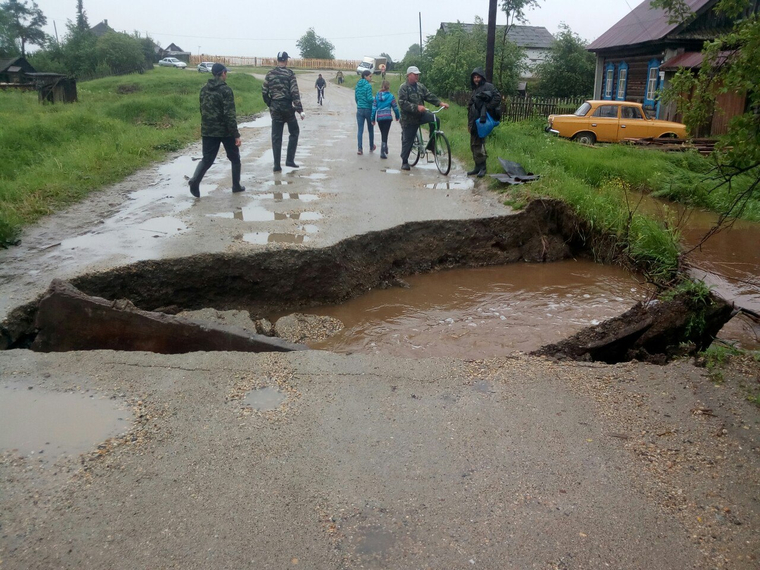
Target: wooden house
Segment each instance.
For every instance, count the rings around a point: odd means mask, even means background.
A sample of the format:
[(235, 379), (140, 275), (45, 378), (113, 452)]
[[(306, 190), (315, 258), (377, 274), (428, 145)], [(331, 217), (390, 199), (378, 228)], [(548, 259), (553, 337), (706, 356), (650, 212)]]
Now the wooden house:
[[(642, 103), (649, 115), (662, 119), (680, 121), (675, 105), (661, 105), (658, 99), (658, 92), (668, 87), (669, 81), (679, 69), (698, 70), (702, 64), (702, 48), (705, 43), (732, 29), (734, 22), (713, 11), (718, 0), (685, 0), (695, 16), (684, 23), (670, 23), (668, 14), (661, 9), (651, 9), (649, 0), (645, 0), (588, 46), (588, 50), (595, 53), (597, 58), (594, 91), (594, 99), (624, 100)], [(703, 136), (725, 134), (730, 118), (745, 111), (747, 102), (745, 93), (730, 93), (720, 98), (712, 122), (699, 133), (691, 133)], [(757, 3), (749, 3), (755, 5), (749, 10), (757, 10)]]

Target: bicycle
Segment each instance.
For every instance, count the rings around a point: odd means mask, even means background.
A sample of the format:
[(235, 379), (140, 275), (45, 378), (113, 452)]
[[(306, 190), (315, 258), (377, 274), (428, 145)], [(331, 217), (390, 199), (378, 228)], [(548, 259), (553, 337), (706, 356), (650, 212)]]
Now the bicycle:
[(317, 97), (318, 103), (319, 105), (323, 105), (324, 92), (324, 88), (319, 88), (318, 86), (317, 91)]
[[(418, 130), (415, 141), (411, 150), (408, 161), (411, 166), (415, 166), (418, 162), (420, 157), (424, 154), (428, 163), (435, 162), (437, 168), (441, 174), (446, 175), (450, 172), (451, 164), (451, 154), (449, 141), (440, 127), (439, 123), (430, 123), (439, 126), (433, 133), (433, 151), (428, 151), (427, 145), (430, 141), (425, 142), (422, 128), (428, 125), (421, 125)], [(442, 107), (437, 110), (432, 112), (435, 116), (446, 107)], [(429, 152), (433, 152), (433, 161), (427, 156)]]

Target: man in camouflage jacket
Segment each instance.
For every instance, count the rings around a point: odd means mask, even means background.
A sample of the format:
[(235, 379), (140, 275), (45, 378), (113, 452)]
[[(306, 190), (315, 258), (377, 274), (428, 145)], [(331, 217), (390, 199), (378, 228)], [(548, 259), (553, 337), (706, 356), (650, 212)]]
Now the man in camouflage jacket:
[[(410, 170), (408, 158), (415, 140), (419, 125), (430, 123), (438, 123), (437, 118), (423, 105), (426, 101), (438, 106), (448, 108), (447, 103), (442, 103), (436, 95), (428, 91), (426, 87), (418, 81), (420, 72), (416, 66), (410, 66), (407, 70), (407, 81), (399, 87), (398, 98), (398, 104), (401, 111), (402, 143), (401, 157), (402, 161), (402, 170)], [(434, 127), (431, 125), (428, 150), (432, 149)]]
[(286, 158), (286, 166), (298, 168), (294, 160), (300, 131), (296, 116), (296, 112), (304, 118), (303, 110), (296, 78), (294, 72), (286, 67), (289, 57), (287, 52), (280, 52), (277, 58), (277, 66), (267, 73), (262, 89), (262, 97), (269, 108), (272, 121), (272, 131), (271, 135), (274, 160), (274, 172), (281, 172), (281, 152), (284, 124), (288, 124), (289, 136)]
[(227, 157), (231, 164), (232, 176), (232, 192), (243, 192), (246, 188), (240, 185), (241, 167), (239, 148), (241, 144), (240, 134), (237, 127), (235, 103), (232, 89), (226, 84), (227, 70), (223, 64), (215, 63), (212, 67), (212, 76), (200, 91), (201, 128), (203, 157), (189, 182), (191, 194), (196, 197), (200, 197), (199, 185), (206, 172), (215, 161), (220, 145), (224, 146)]

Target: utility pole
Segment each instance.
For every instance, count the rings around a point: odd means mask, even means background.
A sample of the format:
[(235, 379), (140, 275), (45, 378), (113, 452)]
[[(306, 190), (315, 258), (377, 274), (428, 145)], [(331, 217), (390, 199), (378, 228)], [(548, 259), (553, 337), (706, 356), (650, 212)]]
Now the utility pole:
[(422, 40), (422, 29), (421, 16), (421, 12), (419, 12), (419, 35), (420, 39), (419, 43), (420, 53), (420, 57), (422, 54), (422, 49), (423, 45)]
[(486, 79), (489, 81), (493, 81), (494, 56), (495, 50), (495, 36), (496, 28), (497, 6), (497, 0), (489, 0), (489, 11), (487, 31), (487, 43), (486, 66)]

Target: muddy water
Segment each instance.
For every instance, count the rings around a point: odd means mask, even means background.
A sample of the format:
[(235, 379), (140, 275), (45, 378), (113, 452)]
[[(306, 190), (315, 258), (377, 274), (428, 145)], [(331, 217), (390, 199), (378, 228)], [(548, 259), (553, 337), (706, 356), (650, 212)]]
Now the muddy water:
[(98, 444), (109, 438), (125, 432), (129, 427), (132, 417), (131, 411), (120, 409), (115, 402), (79, 393), (54, 392), (20, 383), (1, 383), (0, 388), (0, 451), (16, 450), (19, 455), (42, 460), (53, 460), (62, 455), (76, 455), (95, 449)]
[[(746, 221), (738, 221), (730, 228), (712, 236), (699, 248), (687, 255), (691, 276), (702, 280), (718, 294), (740, 306), (760, 314), (760, 224)], [(687, 210), (677, 205), (649, 199), (643, 205), (645, 211), (653, 213), (681, 228), (682, 238), (687, 251), (697, 245), (709, 229), (715, 225), (718, 217), (714, 213), (698, 210)], [(739, 316), (734, 318), (724, 327), (719, 336), (744, 348), (755, 350), (760, 349), (760, 324), (746, 317)]]
[(309, 309), (309, 313), (334, 317), (342, 321), (346, 327), (336, 335), (324, 341), (310, 344), (311, 347), (345, 353), (360, 352), (380, 352), (409, 357), (448, 356), (462, 358), (486, 358), (521, 351), (527, 352), (570, 335), (585, 327), (622, 313), (637, 301), (647, 298), (650, 291), (625, 270), (584, 261), (567, 261), (547, 264), (518, 264), (472, 269), (459, 269), (407, 278), (410, 287), (375, 290), (342, 305)]

